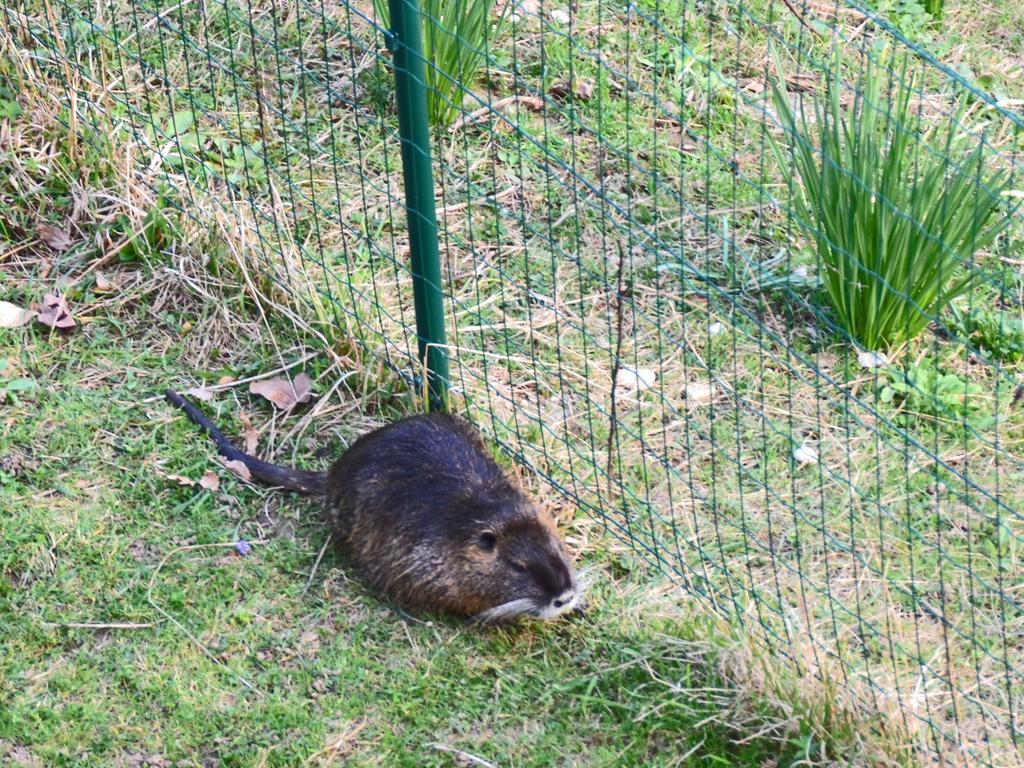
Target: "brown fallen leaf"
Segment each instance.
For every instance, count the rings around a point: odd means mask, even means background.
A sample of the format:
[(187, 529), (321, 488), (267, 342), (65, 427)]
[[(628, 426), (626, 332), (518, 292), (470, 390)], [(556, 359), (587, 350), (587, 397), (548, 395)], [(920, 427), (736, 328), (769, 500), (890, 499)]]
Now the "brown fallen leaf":
[(201, 488), (215, 492), (219, 490), (220, 481), (218, 475), (212, 471), (206, 471), (198, 483)]
[(317, 655), (320, 650), (320, 642), (319, 633), (312, 628), (302, 632), (298, 640), (297, 649), (299, 654), (306, 657), (312, 657)]
[(567, 80), (561, 80), (552, 85), (548, 90), (548, 95), (557, 100), (564, 100), (573, 95), (581, 101), (587, 101), (592, 98), (594, 89), (594, 82), (588, 79), (580, 78), (571, 83)]
[(657, 377), (655, 371), (647, 368), (632, 368), (624, 367), (618, 371), (616, 378), (616, 385), (626, 390), (642, 391), (650, 388), (654, 386)]
[(552, 98), (558, 100), (563, 100), (569, 96), (571, 92), (571, 88), (567, 80), (559, 80), (548, 88), (547, 94)]
[(258, 445), (258, 440), (259, 436), (258, 432), (253, 425), (250, 419), (244, 412), (240, 412), (239, 417), (244, 429), (244, 451), (249, 454), (254, 454)]
[(13, 475), (18, 475), (24, 464), (24, 459), (20, 454), (12, 453), (0, 457), (0, 470)]
[(585, 78), (581, 78), (576, 80), (574, 87), (574, 94), (580, 99), (584, 101), (590, 100), (592, 98), (595, 86), (592, 80)]
[(58, 294), (48, 294), (43, 299), (36, 320), (40, 323), (49, 327), (65, 330), (75, 327), (76, 322), (72, 316), (66, 300)]
[(29, 322), (37, 313), (33, 311), (24, 309), (5, 301), (0, 301), (0, 328), (6, 328), (10, 329), (20, 327)]
[(157, 552), (156, 548), (145, 541), (140, 539), (136, 539), (129, 545), (128, 550), (130, 555), (134, 561), (141, 563), (155, 556)]
[(710, 404), (715, 400), (717, 393), (714, 386), (705, 382), (693, 382), (686, 385), (683, 390), (683, 395), (688, 405), (695, 406), (702, 406)]
[(247, 466), (240, 460), (232, 460), (230, 461), (222, 461), (223, 465), (245, 481), (251, 481), (252, 477), (251, 473)]
[(118, 286), (98, 271), (95, 274), (95, 290), (99, 293), (105, 293), (117, 290)]
[(57, 252), (62, 252), (68, 249), (72, 243), (71, 237), (65, 229), (56, 225), (41, 223), (36, 228), (36, 234), (43, 242), (53, 250)]
[(210, 402), (214, 397), (215, 393), (211, 390), (204, 387), (195, 387), (186, 390), (185, 394), (189, 395), (203, 402)]
[(309, 376), (301, 372), (293, 381), (280, 377), (251, 383), (249, 389), (251, 393), (260, 395), (267, 399), (279, 408), (286, 411), (291, 409), (298, 403), (309, 401), (311, 395), (312, 381)]
[(236, 381), (236, 377), (229, 375), (223, 375), (218, 380), (218, 385), (223, 386), (232, 383)]
[[(6, 755), (0, 754), (0, 757), (5, 757), (5, 765), (20, 766), (24, 768), (42, 768), (44, 763), (37, 757), (26, 747), (15, 745), (6, 750)], [(0, 751), (4, 747), (0, 742)]]
[(166, 475), (166, 479), (176, 482), (180, 485), (185, 486), (194, 486), (195, 482), (191, 479), (182, 475), (170, 474), (171, 475)]

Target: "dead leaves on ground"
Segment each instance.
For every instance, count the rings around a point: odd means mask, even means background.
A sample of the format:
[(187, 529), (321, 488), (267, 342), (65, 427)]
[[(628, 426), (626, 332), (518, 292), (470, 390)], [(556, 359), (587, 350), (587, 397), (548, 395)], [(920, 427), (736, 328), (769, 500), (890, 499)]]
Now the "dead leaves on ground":
[(12, 329), (24, 326), (34, 318), (42, 325), (59, 330), (69, 330), (75, 327), (77, 323), (65, 298), (59, 294), (53, 293), (45, 296), (37, 309), (28, 310), (6, 301), (0, 301), (0, 328)]
[(623, 367), (617, 373), (615, 381), (616, 385), (621, 388), (626, 392), (635, 394), (636, 393), (653, 387), (657, 378), (655, 371), (647, 368), (639, 368)]
[(215, 394), (213, 390), (200, 386), (202, 387), (194, 387), (185, 391), (186, 394), (198, 400), (205, 402), (209, 402), (214, 398)]
[(163, 475), (167, 480), (184, 487), (197, 487), (216, 493), (220, 487), (220, 479), (216, 472), (208, 469), (198, 481), (184, 475), (172, 474)]
[(252, 382), (249, 388), (250, 392), (264, 397), (280, 409), (286, 411), (291, 410), (296, 404), (306, 402), (312, 397), (312, 380), (306, 373), (301, 373), (290, 382), (287, 378), (281, 377)]
[(686, 402), (687, 406), (696, 407), (709, 405), (716, 400), (718, 393), (716, 388), (710, 383), (701, 381), (688, 383), (683, 389), (683, 396)]
[(20, 327), (28, 323), (34, 317), (39, 313), (21, 308), (11, 303), (4, 301), (0, 301), (0, 328), (11, 329)]
[(567, 80), (562, 80), (552, 85), (548, 90), (548, 95), (557, 100), (564, 100), (573, 97), (581, 101), (589, 101), (593, 96), (595, 86), (593, 81), (585, 78), (577, 78), (571, 83)]
[[(249, 388), (251, 393), (262, 396), (283, 411), (289, 411), (297, 404), (309, 401), (313, 395), (312, 391), (313, 381), (309, 375), (300, 372), (294, 379), (279, 377), (252, 382)], [(216, 493), (220, 487), (220, 480), (216, 473), (208, 470), (198, 482), (180, 475), (164, 475), (167, 479), (185, 486), (199, 487)], [(246, 413), (240, 411), (238, 417), (243, 427), (244, 453), (255, 456), (259, 441), (259, 433)], [(242, 460), (228, 460), (221, 455), (218, 459), (223, 466), (244, 481), (251, 482), (253, 478), (249, 469)], [(215, 394), (214, 390), (201, 386), (186, 390), (186, 394), (202, 401), (211, 401)], [(221, 384), (231, 383), (235, 379), (228, 377), (222, 377)]]
[(48, 294), (43, 298), (39, 312), (36, 318), (38, 322), (49, 327), (61, 330), (69, 330), (78, 325), (72, 316), (70, 308), (65, 298), (58, 294)]
[(244, 481), (249, 482), (253, 479), (251, 473), (245, 463), (239, 460), (225, 460), (221, 463)]
[[(539, 113), (543, 112), (545, 104), (544, 100), (537, 97), (517, 94), (496, 100), (462, 116), (451, 125), (448, 130), (454, 133), (467, 126), (486, 124), (489, 129), (497, 131), (513, 129), (514, 121), (504, 117), (503, 112), (507, 107), (524, 108)], [(491, 119), (494, 115), (499, 119)]]
[(100, 272), (98, 270), (95, 274), (95, 283), (94, 288), (97, 293), (107, 293), (116, 291), (119, 286)]
[(39, 223), (36, 228), (36, 233), (40, 240), (55, 252), (60, 253), (68, 249), (72, 243), (71, 237), (67, 230), (62, 227), (56, 225), (44, 223)]
[[(540, 3), (536, 0), (522, 0), (514, 5), (515, 9), (522, 13), (535, 16), (540, 14)], [(499, 7), (497, 4), (495, 7)]]
[(244, 432), (244, 451), (249, 454), (254, 455), (258, 446), (259, 434), (246, 413), (239, 411), (239, 419), (243, 426)]
[(216, 473), (208, 470), (203, 475), (197, 484), (202, 488), (214, 492), (218, 492), (220, 485), (220, 480)]

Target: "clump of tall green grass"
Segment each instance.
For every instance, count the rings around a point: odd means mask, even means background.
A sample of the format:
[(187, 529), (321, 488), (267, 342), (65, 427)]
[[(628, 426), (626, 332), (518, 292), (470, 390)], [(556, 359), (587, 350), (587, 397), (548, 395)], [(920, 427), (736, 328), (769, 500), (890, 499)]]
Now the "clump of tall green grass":
[[(945, 122), (943, 127), (924, 131), (910, 104), (915, 82), (905, 65), (890, 78), (897, 82), (885, 92), (879, 66), (866, 59), (852, 103), (843, 107), (839, 80), (829, 80), (823, 101), (815, 101), (813, 124), (801, 104), (797, 118), (782, 81), (771, 81), (772, 97), (783, 126), (790, 151), (784, 153), (773, 139), (775, 153), (784, 169), (794, 168), (800, 183), (791, 200), (798, 224), (815, 240), (825, 292), (838, 321), (856, 343), (871, 351), (887, 348), (917, 337), (948, 303), (967, 289), (971, 276), (964, 266), (974, 253), (989, 246), (1009, 221), (1006, 215), (992, 219), (1009, 176), (986, 172), (981, 141), (971, 150), (963, 149), (967, 137), (957, 134), (958, 119)], [(836, 54), (833, 71), (838, 79), (841, 61)]]
[[(423, 41), (426, 75), (428, 119), (433, 126), (442, 128), (452, 124), (460, 112), (464, 97), (485, 59), (489, 40), (497, 34), (512, 4), (511, 0), (420, 0), (419, 5), (423, 22)], [(372, 0), (379, 25), (389, 29), (389, 0)], [(496, 3), (501, 3), (499, 15), (492, 20), (492, 13)]]

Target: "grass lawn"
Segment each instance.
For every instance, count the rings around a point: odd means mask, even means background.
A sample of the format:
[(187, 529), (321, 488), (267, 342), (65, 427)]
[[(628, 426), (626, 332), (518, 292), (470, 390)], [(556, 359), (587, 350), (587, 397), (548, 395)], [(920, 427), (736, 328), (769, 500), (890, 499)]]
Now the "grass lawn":
[[(764, 765), (814, 757), (855, 734), (790, 708), (801, 699), (774, 684), (741, 642), (718, 625), (653, 592), (598, 549), (585, 558), (599, 572), (587, 615), (558, 623), (497, 630), (402, 615), (347, 575), (343, 561), (325, 544), (325, 531), (313, 502), (248, 487), (212, 460), (212, 449), (186, 420), (152, 395), (166, 385), (187, 383), (202, 366), (202, 345), (181, 334), (181, 320), (202, 308), (167, 269), (112, 272), (124, 284), (112, 298), (82, 291), (79, 306), (93, 321), (67, 336), (31, 328), (5, 332), (0, 349), (9, 377), (32, 379), (35, 388), (6, 396), (0, 433), (0, 541), (0, 753), (17, 765), (470, 765), (463, 752), (502, 765)], [(220, 349), (221, 368), (243, 376), (248, 362), (272, 351), (260, 338)], [(230, 389), (211, 406), (231, 411), (241, 400), (257, 422), (269, 417), (269, 409)], [(181, 484), (209, 471), (220, 477), (217, 491)], [(3, 284), (13, 292), (31, 290), (29, 275), (14, 273)], [(366, 426), (365, 416), (351, 412), (347, 438)], [(311, 435), (300, 459), (316, 463)], [(239, 540), (252, 544), (247, 556), (238, 553)]]

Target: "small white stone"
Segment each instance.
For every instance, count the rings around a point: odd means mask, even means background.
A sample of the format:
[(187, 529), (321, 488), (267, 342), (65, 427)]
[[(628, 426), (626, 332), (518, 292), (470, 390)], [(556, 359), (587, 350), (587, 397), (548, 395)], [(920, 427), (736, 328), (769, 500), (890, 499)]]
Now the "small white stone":
[(711, 384), (704, 382), (693, 382), (686, 385), (682, 393), (688, 404), (698, 406), (710, 404), (713, 400), (715, 396), (715, 388)]
[(715, 322), (709, 325), (708, 331), (709, 335), (713, 337), (718, 335), (724, 331), (724, 325), (720, 322)]
[(653, 386), (656, 380), (656, 375), (653, 370), (645, 368), (623, 368), (618, 371), (616, 382), (619, 387), (630, 390), (642, 391)]
[(809, 273), (807, 267), (801, 266), (794, 269), (792, 274), (796, 277), (801, 278), (807, 278)]
[(807, 444), (803, 444), (794, 450), (793, 457), (800, 465), (804, 464), (817, 462), (819, 455), (817, 450), (813, 447)]
[(569, 14), (565, 10), (557, 9), (550, 12), (550, 17), (552, 21), (563, 24), (568, 24), (570, 20)]
[(885, 353), (881, 352), (860, 351), (857, 356), (858, 362), (862, 368), (869, 369), (879, 368), (888, 365), (889, 361)]

